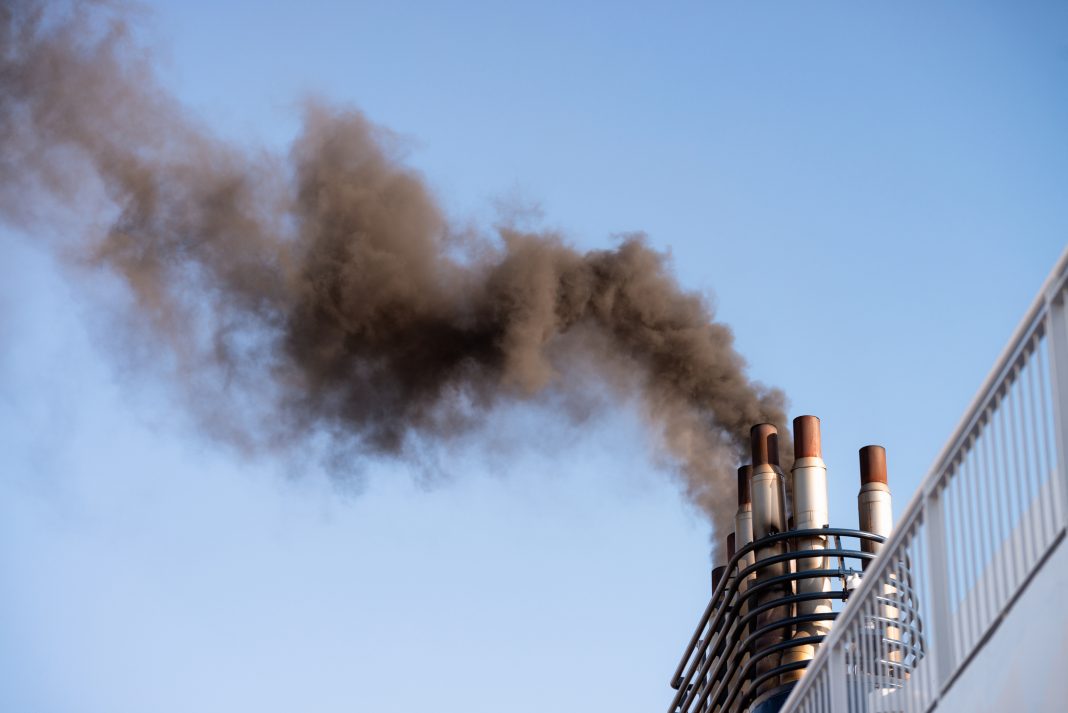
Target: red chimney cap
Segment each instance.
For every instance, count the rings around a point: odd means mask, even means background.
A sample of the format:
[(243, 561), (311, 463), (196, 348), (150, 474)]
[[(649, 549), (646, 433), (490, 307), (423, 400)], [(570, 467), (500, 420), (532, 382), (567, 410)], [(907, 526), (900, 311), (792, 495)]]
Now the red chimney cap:
[(885, 448), (878, 445), (868, 445), (859, 450), (861, 484), (878, 483), (887, 484), (887, 469)]
[(803, 415), (795, 418), (793, 422), (795, 458), (814, 457), (822, 457), (821, 444), (820, 419), (812, 415)]
[(778, 442), (778, 435), (777, 428), (772, 424), (768, 423), (756, 424), (751, 429), (751, 445), (753, 466), (766, 465), (779, 465)]

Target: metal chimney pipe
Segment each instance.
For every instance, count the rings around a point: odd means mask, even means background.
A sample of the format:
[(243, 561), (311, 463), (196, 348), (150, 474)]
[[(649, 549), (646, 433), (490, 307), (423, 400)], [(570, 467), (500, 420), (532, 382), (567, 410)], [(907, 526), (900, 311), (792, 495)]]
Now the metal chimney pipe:
[[(858, 497), (859, 527), (863, 530), (886, 537), (890, 535), (893, 526), (891, 493), (888, 484), (886, 454), (883, 446), (869, 445), (859, 450), (861, 488)], [(899, 620), (900, 609), (888, 603), (880, 606), (882, 621), (872, 622), (876, 628), (882, 628), (884, 637), (890, 641), (900, 641), (900, 628), (890, 623)], [(881, 586), (884, 601), (894, 601), (898, 599), (898, 589), (895, 583), (896, 575), (889, 571), (885, 576), (887, 580)], [(862, 551), (878, 554), (882, 550), (883, 544), (864, 540), (861, 544)], [(903, 655), (898, 647), (891, 647), (886, 660), (898, 663)], [(902, 670), (889, 665), (885, 675), (892, 676), (901, 675)], [(867, 569), (870, 562), (865, 561), (862, 568)]]
[[(765, 537), (783, 532), (786, 528), (785, 495), (785, 478), (779, 466), (777, 429), (773, 424), (764, 423), (751, 427), (752, 468), (751, 485), (753, 539), (758, 541)], [(771, 607), (756, 618), (755, 629), (789, 617), (789, 606)], [(753, 607), (768, 603), (787, 594), (787, 590), (779, 586), (765, 588), (751, 600)], [(783, 641), (788, 635), (786, 629), (773, 629), (756, 641), (754, 647), (758, 651)], [(786, 544), (780, 541), (757, 549), (755, 555), (756, 563), (786, 552)], [(764, 566), (756, 575), (757, 582), (786, 574), (789, 569), (783, 562)], [(770, 654), (756, 662), (755, 675), (760, 676), (778, 666), (781, 660), (781, 654)], [(758, 693), (773, 689), (779, 684), (778, 677), (772, 676), (757, 688)]]
[[(887, 470), (885, 448), (877, 445), (868, 445), (859, 450), (861, 487), (858, 497), (859, 525), (860, 529), (885, 537), (889, 536), (893, 525), (891, 493), (887, 483)], [(869, 541), (862, 541), (862, 550), (866, 552), (878, 553), (883, 545)]]
[[(792, 469), (793, 505), (796, 530), (822, 529), (829, 526), (827, 479), (827, 468), (822, 458), (820, 421), (816, 416), (804, 415), (793, 419), (795, 459)], [(811, 599), (796, 603), (797, 616), (826, 615), (828, 620), (800, 623), (795, 627), (794, 638), (825, 636), (830, 631), (831, 599)], [(831, 583), (827, 577), (799, 578), (795, 584), (796, 593), (808, 595), (830, 591)], [(816, 653), (816, 644), (803, 644), (784, 652), (783, 664), (812, 659)], [(825, 550), (828, 542), (825, 536), (798, 537), (795, 546), (797, 550)], [(827, 569), (825, 557), (807, 557), (798, 559), (795, 564), (795, 572)], [(784, 681), (800, 678), (801, 670), (782, 676)]]
[(736, 552), (736, 534), (733, 532), (727, 536), (726, 541), (727, 555), (728, 561), (733, 558)]
[[(738, 507), (735, 518), (735, 552), (753, 542), (753, 521), (751, 487), (751, 478), (753, 469), (751, 465), (742, 465), (737, 470), (737, 483)], [(755, 552), (750, 552), (738, 559), (736, 576), (740, 576), (741, 572), (755, 563)], [(753, 573), (738, 581), (738, 596), (741, 597), (756, 577)], [(741, 660), (732, 673), (732, 688), (748, 660), (748, 654), (744, 653)], [(737, 634), (737, 640), (744, 639), (752, 628), (746, 627)], [(749, 605), (743, 603), (737, 616), (742, 617), (749, 611)]]
[[(738, 507), (735, 518), (735, 543), (737, 548), (742, 548), (749, 544), (753, 541), (753, 525), (751, 487), (752, 465), (743, 465), (737, 469), (738, 485)], [(739, 568), (742, 569), (754, 563), (754, 557), (751, 552), (739, 561)]]
[[(777, 429), (771, 424), (759, 424), (751, 429), (752, 450), (753, 456), (752, 474), (749, 480), (754, 541), (783, 531), (786, 525), (785, 500), (785, 478), (779, 466), (778, 458)], [(764, 559), (762, 555), (758, 554), (757, 560)]]

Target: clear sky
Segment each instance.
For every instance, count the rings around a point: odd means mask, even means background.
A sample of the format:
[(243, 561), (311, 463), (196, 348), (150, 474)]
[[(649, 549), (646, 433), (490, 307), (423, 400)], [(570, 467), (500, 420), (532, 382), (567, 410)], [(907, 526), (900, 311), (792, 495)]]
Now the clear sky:
[[(218, 133), (252, 145), (284, 146), (297, 129), (299, 101), (310, 94), (357, 107), (409, 139), (409, 163), (422, 171), (454, 219), (489, 223), (503, 204), (534, 204), (579, 247), (604, 247), (621, 231), (645, 230), (687, 288), (710, 293), (757, 379), (785, 388), (794, 414), (822, 416), (835, 525), (855, 522), (856, 448), (872, 442), (886, 445), (898, 510), (903, 508), (1066, 243), (1068, 227), (1068, 6), (1058, 2), (562, 3), (215, 3), (149, 2), (140, 32), (159, 52), (163, 83)], [(710, 527), (685, 503), (629, 407), (610, 409), (576, 430), (543, 409), (502, 408), (487, 429), (434, 456), (432, 479), (403, 464), (366, 460), (359, 477), (331, 484), (319, 463), (242, 458), (198, 435), (167, 386), (130, 373), (111, 354), (100, 302), (27, 235), (6, 230), (0, 247), (0, 710), (49, 713), (435, 711), (472, 713), (666, 709), (669, 676), (708, 596)]]

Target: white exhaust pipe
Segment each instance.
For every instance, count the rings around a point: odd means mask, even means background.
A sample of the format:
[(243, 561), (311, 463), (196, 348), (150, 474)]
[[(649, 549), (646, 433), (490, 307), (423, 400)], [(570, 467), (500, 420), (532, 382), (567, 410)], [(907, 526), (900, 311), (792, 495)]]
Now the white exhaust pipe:
[[(886, 456), (883, 446), (869, 445), (859, 450), (861, 488), (858, 497), (859, 525), (861, 529), (886, 538), (890, 535), (893, 525), (891, 493), (888, 484)], [(883, 622), (873, 621), (872, 626), (877, 629), (882, 628), (884, 637), (889, 641), (900, 641), (900, 628), (887, 622), (899, 621), (900, 613), (898, 608), (888, 603), (880, 606)], [(887, 655), (888, 666), (884, 674), (890, 677), (905, 675), (901, 667), (891, 665), (902, 660), (902, 652), (896, 647), (891, 647)], [(886, 575), (888, 581), (882, 586), (883, 596), (892, 602), (897, 599), (897, 587), (894, 583), (896, 577), (892, 572)], [(884, 545), (870, 541), (862, 541), (862, 551), (878, 554)], [(865, 561), (862, 566), (867, 569), (869, 562)]]
[[(779, 466), (777, 429), (774, 425), (765, 423), (754, 426), (751, 430), (751, 440), (753, 464), (750, 478), (752, 502), (752, 524), (754, 541), (783, 532), (786, 528), (786, 515), (785, 478)], [(756, 619), (755, 629), (789, 617), (789, 608), (780, 606), (761, 613)], [(750, 601), (752, 606), (758, 606), (782, 597), (788, 592), (783, 587), (767, 587)], [(774, 629), (758, 639), (755, 644), (756, 651), (781, 642), (789, 635), (785, 629)], [(785, 542), (780, 541), (757, 549), (754, 559), (758, 562), (787, 552)], [(756, 575), (757, 582), (786, 574), (790, 570), (784, 562), (766, 565)], [(778, 666), (781, 661), (781, 654), (772, 654), (756, 662), (755, 673), (757, 677)], [(779, 683), (778, 676), (772, 676), (757, 687), (759, 693), (775, 688)]]
[[(794, 437), (795, 461), (792, 470), (793, 480), (792, 485), (794, 530), (823, 529), (829, 525), (827, 479), (827, 468), (822, 458), (820, 424), (818, 417), (807, 415), (794, 418)], [(799, 595), (812, 595), (830, 591), (832, 583), (825, 577), (797, 579), (795, 583), (795, 593)], [(830, 599), (808, 599), (796, 603), (796, 614), (800, 616), (824, 614), (829, 615), (832, 611)], [(831, 621), (804, 622), (796, 626), (793, 638), (797, 639), (825, 635), (829, 632)], [(786, 651), (783, 656), (783, 664), (813, 659), (817, 646), (809, 642)], [(827, 545), (826, 535), (798, 538), (795, 546), (797, 550), (824, 550)], [(807, 557), (795, 561), (795, 572), (826, 569), (826, 557)], [(800, 679), (801, 671), (783, 674), (783, 681)]]
[[(887, 471), (885, 450), (882, 446), (870, 445), (860, 449), (861, 488), (858, 497), (859, 523), (860, 529), (888, 538), (893, 526), (891, 493), (887, 483)], [(862, 551), (878, 553), (883, 545), (865, 540), (862, 544)]]
[[(743, 465), (737, 469), (738, 489), (738, 507), (735, 518), (736, 529), (733, 535), (733, 548), (729, 537), (728, 542), (729, 557), (753, 542), (753, 526), (751, 486), (752, 465)], [(749, 659), (748, 654), (743, 654), (739, 662), (730, 673), (728, 677), (730, 690), (736, 686)], [(739, 577), (742, 571), (754, 564), (756, 556), (752, 551), (738, 559), (737, 568), (732, 576)], [(737, 587), (739, 597), (743, 596), (748, 586), (755, 578), (755, 574), (749, 574), (743, 579), (739, 579)], [(737, 631), (736, 640), (741, 641), (747, 636), (750, 628)], [(748, 605), (741, 605), (737, 616), (744, 617), (748, 612)]]
[[(738, 478), (738, 507), (735, 517), (735, 544), (737, 549), (741, 549), (753, 542), (753, 521), (751, 488), (750, 483), (752, 471), (752, 466), (746, 465), (740, 467), (737, 472)], [(739, 572), (755, 562), (755, 555), (751, 552), (739, 559), (738, 566)]]

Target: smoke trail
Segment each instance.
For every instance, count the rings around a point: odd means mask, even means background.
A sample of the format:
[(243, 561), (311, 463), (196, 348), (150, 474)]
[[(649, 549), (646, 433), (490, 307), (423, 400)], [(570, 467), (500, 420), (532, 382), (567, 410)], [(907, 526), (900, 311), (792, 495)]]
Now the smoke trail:
[(298, 442), (323, 431), (369, 452), (402, 453), (413, 437), (446, 438), (469, 430), (499, 401), (534, 399), (576, 387), (568, 376), (583, 360), (601, 365), (603, 381), (621, 396), (636, 392), (649, 423), (677, 461), (688, 496), (719, 523), (728, 523), (733, 507), (732, 471), (746, 450), (749, 425), (766, 420), (784, 426), (783, 395), (750, 382), (727, 327), (713, 321), (710, 308), (699, 296), (681, 291), (659, 255), (634, 234), (614, 249), (579, 253), (556, 235), (503, 228), (489, 237), (453, 229), (419, 176), (399, 162), (395, 138), (354, 111), (309, 105), (301, 133), (286, 156), (251, 152), (216, 139), (155, 84), (151, 61), (131, 38), (122, 8), (81, 2), (63, 14), (35, 2), (14, 1), (0, 9), (0, 210), (6, 220), (32, 229), (62, 208), (90, 217), (70, 248), (90, 264), (121, 276), (137, 304), (132, 315), (190, 389), (194, 406), (211, 432), (253, 449)]

